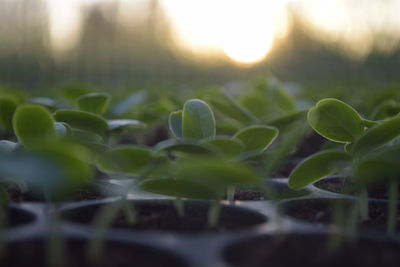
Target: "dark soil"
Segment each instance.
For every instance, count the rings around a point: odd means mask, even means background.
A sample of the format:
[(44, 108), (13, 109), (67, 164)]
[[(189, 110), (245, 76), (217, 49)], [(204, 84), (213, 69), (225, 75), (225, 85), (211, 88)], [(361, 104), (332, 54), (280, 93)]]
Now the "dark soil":
[[(44, 197), (37, 194), (34, 194), (30, 192), (22, 192), (18, 187), (14, 186), (9, 186), (8, 191), (9, 195), (12, 202), (20, 203), (25, 202), (42, 202), (46, 201)], [(70, 193), (68, 197), (65, 198), (71, 201), (78, 201), (91, 200), (102, 199), (106, 197), (95, 188), (80, 188), (74, 192)]]
[[(354, 201), (348, 200), (338, 200), (316, 199), (311, 199), (309, 200), (301, 200), (293, 201), (283, 204), (283, 208), (288, 216), (305, 221), (323, 224), (332, 224), (336, 223), (334, 216), (335, 212), (337, 212), (339, 208), (343, 209), (345, 213), (344, 219), (349, 218), (349, 213), (352, 212), (351, 208)], [(371, 231), (378, 231), (382, 232), (386, 230), (388, 215), (388, 205), (386, 202), (370, 201), (369, 206), (369, 220), (358, 222), (362, 230)], [(398, 229), (400, 228), (400, 207), (399, 205), (397, 221)]]
[[(118, 228), (127, 228), (136, 230), (155, 231), (193, 232), (202, 232), (206, 231), (219, 232), (230, 230), (237, 230), (252, 227), (265, 222), (266, 218), (262, 215), (256, 212), (241, 208), (230, 206), (223, 206), (221, 212), (220, 219), (217, 227), (211, 229), (207, 224), (207, 217), (209, 206), (207, 202), (197, 202), (193, 201), (185, 203), (185, 214), (182, 218), (177, 212), (172, 201), (167, 201), (136, 201), (131, 207), (138, 217), (138, 222), (132, 225), (126, 220), (126, 216), (121, 212), (111, 226)], [(83, 224), (91, 224), (95, 219), (102, 205), (89, 205), (67, 211), (63, 213), (62, 217), (67, 220)]]
[(262, 191), (255, 188), (237, 188), (235, 192), (234, 200), (243, 201), (248, 201), (269, 200), (284, 199), (295, 198), (299, 197), (304, 196), (310, 193), (307, 189), (298, 190), (294, 190), (288, 187), (287, 183), (282, 178), (282, 181), (270, 179), (266, 180), (266, 181), (266, 192), (262, 192)]
[(312, 155), (320, 151), (322, 146), (326, 141), (326, 139), (318, 134), (314, 132), (312, 132), (303, 139), (302, 142), (297, 149), (295, 153), (292, 157), (295, 158), (304, 158)]
[(329, 247), (331, 239), (327, 236), (314, 234), (292, 234), (272, 237), (270, 236), (258, 237), (238, 243), (228, 248), (224, 254), (225, 258), (232, 266), (239, 267), (281, 267), (296, 266), (319, 267), (374, 267), (378, 266), (383, 267), (395, 267), (399, 266), (400, 258), (400, 245), (391, 243), (366, 239), (352, 241), (344, 239), (340, 246), (336, 248)]
[[(343, 178), (339, 177), (332, 177), (323, 179), (313, 184), (318, 188), (332, 192), (344, 194), (354, 195), (355, 197), (358, 193), (354, 186), (350, 183), (348, 179)], [(386, 184), (377, 184), (372, 187), (368, 189), (368, 193), (369, 197), (379, 199), (389, 199), (389, 185), (385, 183)], [(399, 186), (399, 193), (400, 191), (400, 184)], [(400, 200), (400, 193), (398, 198)]]
[(234, 196), (234, 200), (243, 201), (252, 201), (265, 200), (266, 198), (265, 194), (263, 192), (255, 190), (249, 189), (237, 189)]
[[(85, 252), (86, 244), (84, 240), (73, 240), (66, 244), (67, 248), (63, 260), (58, 266), (63, 267), (129, 267), (133, 266), (154, 267), (176, 267), (189, 266), (176, 256), (163, 251), (135, 244), (131, 244), (113, 241), (107, 241), (105, 250), (101, 253), (97, 263), (92, 263), (87, 260)], [(12, 243), (6, 246), (5, 257), (0, 262), (0, 266), (11, 267), (47, 267), (46, 246), (46, 241), (40, 240), (33, 240), (31, 241), (23, 241)]]

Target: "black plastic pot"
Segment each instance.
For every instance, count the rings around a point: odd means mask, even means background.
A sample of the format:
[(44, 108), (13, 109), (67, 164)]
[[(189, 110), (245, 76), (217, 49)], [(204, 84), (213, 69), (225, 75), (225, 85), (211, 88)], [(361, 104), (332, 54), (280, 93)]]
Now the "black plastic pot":
[[(293, 266), (293, 261), (298, 264), (313, 266), (317, 263), (324, 265), (333, 256), (321, 248), (331, 243), (329, 236), (337, 231), (333, 228), (320, 223), (302, 220), (278, 212), (280, 208), (296, 207), (340, 199), (336, 195), (309, 186), (306, 195), (279, 201), (236, 201), (234, 205), (225, 202), (222, 208), (220, 224), (218, 228), (208, 228), (206, 224), (206, 216), (211, 203), (207, 201), (184, 201), (186, 215), (184, 224), (176, 212), (173, 199), (159, 196), (152, 199), (147, 199), (139, 194), (130, 194), (127, 203), (138, 210), (139, 223), (142, 215), (147, 219), (135, 226), (126, 223), (121, 216), (107, 231), (104, 236), (106, 246), (139, 251), (140, 256), (144, 257), (143, 264), (137, 264), (124, 254), (119, 254), (118, 258), (127, 258), (129, 263), (114, 266), (159, 266), (150, 262), (159, 254), (165, 266), (217, 267), (240, 266), (265, 266), (260, 259), (267, 258), (271, 264), (266, 266)], [(29, 251), (34, 246), (35, 256), (42, 255), (40, 259), (32, 259), (30, 266), (43, 266), (43, 260), (48, 257), (43, 249), (56, 214), (54, 206), (37, 203), (24, 203), (12, 207), (25, 211), (35, 218), (15, 228), (3, 231), (7, 247), (11, 248), (3, 265), (8, 267), (23, 266), (24, 262), (18, 262), (17, 255), (24, 255), (27, 259), (32, 256)], [(59, 232), (67, 242), (66, 254), (70, 253), (68, 244), (76, 244), (77, 248), (82, 248), (82, 244), (91, 239), (96, 232), (92, 224), (97, 212), (108, 203), (116, 203), (120, 198), (109, 198), (101, 200), (64, 203), (60, 208), (59, 217)], [(349, 243), (347, 234), (339, 240), (346, 240), (345, 245), (334, 258), (343, 266), (365, 266), (365, 254), (375, 250), (380, 252), (369, 262), (380, 262), (379, 267), (398, 266), (398, 256), (391, 252), (399, 251), (397, 234), (390, 238), (377, 231), (378, 240), (374, 239), (367, 233), (362, 233), (362, 238), (355, 243)], [(277, 188), (284, 192), (288, 188), (284, 179), (279, 179)], [(80, 253), (78, 266), (90, 266)], [(164, 218), (172, 218), (172, 223), (163, 222)], [(354, 198), (347, 197), (344, 201), (354, 201)], [(21, 254), (20, 250), (26, 249), (28, 254)], [(186, 227), (194, 222), (195, 228)], [(106, 251), (102, 254), (112, 259)], [(319, 259), (314, 262), (313, 257)], [(301, 249), (296, 252), (296, 247)]]

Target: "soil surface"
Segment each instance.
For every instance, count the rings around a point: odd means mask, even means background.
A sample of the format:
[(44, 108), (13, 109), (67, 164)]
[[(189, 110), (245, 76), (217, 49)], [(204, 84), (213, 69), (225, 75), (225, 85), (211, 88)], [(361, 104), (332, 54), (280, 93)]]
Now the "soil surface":
[(237, 189), (234, 196), (234, 200), (243, 201), (253, 201), (264, 200), (268, 199), (263, 192), (255, 190), (249, 189)]
[[(46, 201), (44, 197), (30, 192), (22, 192), (18, 187), (14, 186), (10, 186), (7, 191), (8, 191), (10, 198), (12, 202), (20, 203), (25, 202), (44, 202)], [(66, 198), (70, 201), (78, 201), (91, 200), (102, 199), (106, 197), (106, 196), (94, 188), (81, 188), (72, 193)]]
[(369, 240), (357, 240), (351, 241), (342, 238), (341, 245), (334, 247), (332, 245), (333, 238), (328, 236), (309, 234), (292, 234), (285, 236), (263, 237), (259, 237), (243, 241), (228, 248), (224, 254), (227, 261), (235, 267), (265, 267), (269, 266), (278, 267), (298, 266), (317, 267), (356, 267), (360, 266), (365, 267), (395, 267), (399, 266), (400, 258), (400, 246), (388, 242), (384, 242)]
[[(100, 255), (100, 257), (96, 263), (91, 263), (87, 258), (85, 252), (86, 246), (86, 242), (82, 240), (75, 240), (67, 242), (62, 262), (57, 266), (64, 267), (129, 267), (134, 266), (157, 267), (184, 267), (189, 266), (180, 259), (173, 255), (166, 252), (151, 248), (138, 245), (113, 241), (108, 241), (104, 250)], [(42, 240), (33, 240), (31, 241), (21, 241), (9, 244), (5, 248), (6, 250), (3, 257), (0, 261), (0, 266), (15, 267), (47, 267), (47, 256), (46, 241)]]
[[(154, 231), (194, 232), (204, 232), (206, 231), (219, 232), (249, 228), (265, 222), (266, 218), (262, 215), (256, 212), (245, 209), (229, 206), (223, 206), (221, 212), (218, 225), (214, 228), (210, 228), (207, 224), (207, 217), (209, 209), (208, 203), (202, 202), (193, 202), (185, 203), (185, 213), (183, 217), (179, 215), (172, 201), (139, 201), (130, 206), (132, 211), (136, 214), (137, 222), (133, 224), (129, 223), (125, 214), (120, 212), (114, 221), (111, 227), (126, 228), (137, 230)], [(102, 206), (100, 203), (99, 205), (89, 205), (64, 212), (62, 217), (67, 220), (83, 224), (91, 224), (95, 219)]]
[[(346, 226), (346, 221), (354, 210), (352, 210), (353, 201), (345, 201), (341, 200), (331, 201), (324, 199), (313, 199), (311, 200), (299, 200), (284, 204), (283, 208), (286, 212), (287, 215), (296, 219), (323, 224), (333, 224), (338, 222), (335, 216), (341, 210), (346, 214), (341, 218), (344, 218), (344, 223)], [(388, 215), (388, 204), (384, 202), (374, 202), (370, 201), (369, 206), (369, 218), (370, 219), (358, 222), (361, 230), (370, 231), (377, 231), (381, 232), (386, 231)], [(400, 229), (400, 205), (398, 209), (397, 225), (397, 229)]]
[[(329, 178), (323, 179), (314, 183), (315, 186), (321, 189), (336, 193), (352, 195), (356, 196), (358, 193), (347, 179), (339, 177), (333, 177)], [(368, 188), (368, 193), (369, 197), (379, 199), (389, 199), (389, 191), (388, 184), (378, 184), (369, 189)], [(399, 193), (400, 191), (400, 184), (399, 186)], [(398, 198), (400, 200), (400, 193)]]

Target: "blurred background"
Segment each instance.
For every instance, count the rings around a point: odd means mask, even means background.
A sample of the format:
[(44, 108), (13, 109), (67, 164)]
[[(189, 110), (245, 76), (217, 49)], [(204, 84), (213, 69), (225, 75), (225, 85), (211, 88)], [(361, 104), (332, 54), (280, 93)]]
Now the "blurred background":
[(173, 85), (221, 83), (234, 80), (243, 80), (272, 74), (284, 82), (317, 83), (367, 83), (371, 86), (398, 82), (400, 78), (400, 0), (190, 0), (0, 0), (0, 82), (32, 88), (41, 88), (56, 84), (82, 81), (109, 88), (131, 84), (142, 86), (155, 83)]

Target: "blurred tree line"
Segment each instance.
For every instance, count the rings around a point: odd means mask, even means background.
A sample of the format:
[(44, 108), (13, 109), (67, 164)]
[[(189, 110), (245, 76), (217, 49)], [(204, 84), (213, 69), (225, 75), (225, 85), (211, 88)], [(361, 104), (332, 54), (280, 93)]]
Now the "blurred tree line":
[(316, 40), (307, 30), (302, 21), (293, 14), (293, 26), (287, 37), (274, 46), (267, 60), (250, 68), (244, 68), (234, 64), (228, 60), (217, 60), (209, 62), (183, 56), (171, 48), (172, 39), (171, 28), (165, 16), (155, 0), (150, 3), (146, 20), (131, 27), (120, 25), (118, 18), (118, 4), (107, 5), (107, 10), (100, 4), (94, 5), (86, 10), (81, 37), (78, 45), (60, 59), (53, 53), (50, 42), (48, 18), (44, 2), (28, 0), (7, 1), (1, 2), (0, 13), (0, 82), (20, 85), (30, 88), (39, 88), (60, 83), (82, 81), (108, 87), (130, 83), (142, 85), (158, 82), (176, 84), (194, 83), (203, 84), (255, 77), (272, 73), (282, 80), (303, 82), (318, 81), (328, 82), (343, 81), (359, 81), (394, 82), (399, 80), (400, 58), (400, 48), (390, 53), (372, 52), (364, 60), (358, 61), (347, 56), (335, 46)]

